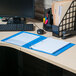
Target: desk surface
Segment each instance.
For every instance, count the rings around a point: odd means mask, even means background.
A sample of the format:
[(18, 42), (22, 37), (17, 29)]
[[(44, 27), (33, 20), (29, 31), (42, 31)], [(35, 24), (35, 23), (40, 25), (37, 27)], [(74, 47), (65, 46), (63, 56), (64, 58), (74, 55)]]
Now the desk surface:
[[(76, 45), (69, 49), (61, 54), (57, 56), (54, 56), (39, 52), (32, 50), (31, 50), (21, 47), (11, 44), (3, 42), (0, 41), (0, 46), (5, 46), (14, 48), (26, 53), (27, 53), (36, 57), (43, 60), (55, 65), (67, 70), (72, 72), (76, 74)], [(18, 32), (0, 32), (0, 40), (1, 40), (16, 33)], [(76, 44), (76, 36), (69, 38), (64, 41), (67, 41), (73, 43), (75, 43)], [(46, 32), (48, 33), (44, 34), (44, 36), (49, 37), (50, 37), (61, 40), (61, 38), (59, 38), (53, 37), (51, 32)], [(41, 28), (42, 28), (42, 23), (38, 22), (36, 22), (37, 25)], [(36, 32), (37, 28), (36, 27), (36, 30), (31, 32), (32, 33), (38, 33)]]

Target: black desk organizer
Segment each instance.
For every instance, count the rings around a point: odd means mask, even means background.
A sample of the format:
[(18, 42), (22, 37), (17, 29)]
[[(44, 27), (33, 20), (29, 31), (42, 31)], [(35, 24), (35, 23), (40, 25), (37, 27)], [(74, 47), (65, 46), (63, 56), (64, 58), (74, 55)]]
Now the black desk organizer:
[(52, 11), (50, 7), (49, 9), (45, 9), (45, 11), (44, 16), (45, 18), (48, 13), (48, 17), (47, 20), (48, 18), (48, 23), (47, 24), (43, 24), (43, 26), (44, 30), (49, 31), (51, 32), (52, 30), (53, 18)]
[(64, 16), (62, 20), (58, 26), (54, 25), (52, 25), (52, 35), (58, 37), (60, 37), (64, 39), (71, 36), (76, 35), (76, 0), (73, 0), (67, 11)]

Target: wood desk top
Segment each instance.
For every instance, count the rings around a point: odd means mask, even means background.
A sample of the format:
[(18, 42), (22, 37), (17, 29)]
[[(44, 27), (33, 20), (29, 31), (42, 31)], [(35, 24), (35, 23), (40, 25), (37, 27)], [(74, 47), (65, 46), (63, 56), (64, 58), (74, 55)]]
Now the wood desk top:
[[(61, 54), (57, 56), (54, 56), (39, 52), (32, 50), (31, 50), (21, 47), (11, 44), (3, 42), (0, 41), (0, 46), (4, 46), (11, 47), (17, 49), (21, 51), (29, 54), (43, 60), (55, 65), (67, 70), (72, 72), (76, 74), (76, 45), (72, 47)], [(18, 32), (0, 32), (0, 40), (1, 40), (16, 33)], [(67, 41), (73, 43), (75, 43), (76, 44), (76, 36), (69, 38), (64, 41)], [(44, 34), (44, 36), (49, 37), (50, 37), (61, 40), (63, 39), (59, 38), (53, 37), (51, 32), (46, 32), (48, 33)], [(43, 24), (41, 23), (43, 22), (37, 22), (34, 24), (37, 24), (41, 29)], [(36, 30), (37, 31), (37, 27), (35, 31), (33, 31), (30, 33), (37, 33)], [(30, 21), (29, 23), (31, 23)]]

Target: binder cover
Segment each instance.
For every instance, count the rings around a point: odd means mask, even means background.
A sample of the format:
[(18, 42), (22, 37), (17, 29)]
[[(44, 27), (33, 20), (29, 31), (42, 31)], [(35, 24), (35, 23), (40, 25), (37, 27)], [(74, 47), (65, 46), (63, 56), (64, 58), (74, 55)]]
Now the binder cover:
[[(17, 45), (28, 49), (30, 49), (52, 55), (54, 56), (56, 56), (67, 50), (67, 49), (71, 48), (72, 46), (76, 45), (72, 43), (68, 43), (67, 45), (54, 52), (54, 53), (49, 53), (42, 50), (34, 49), (34, 48), (31, 48), (31, 46), (32, 46), (46, 39), (49, 37), (42, 36), (37, 34), (33, 34), (34, 33), (24, 32), (24, 31), (22, 31), (18, 33), (11, 36), (0, 41), (7, 42), (7, 43), (10, 43), (15, 45)], [(23, 43), (21, 42), (21, 45), (20, 42), (19, 42), (20, 40), (18, 40), (18, 37), (19, 39), (23, 39), (21, 41), (23, 40), (24, 42)], [(24, 34), (26, 35), (24, 36)], [(29, 40), (27, 41), (27, 39)], [(22, 35), (23, 34), (23, 36)], [(23, 37), (25, 37), (23, 38)], [(21, 37), (22, 37), (22, 38)], [(26, 37), (26, 38), (25, 38)], [(16, 40), (17, 39), (17, 40)], [(16, 42), (15, 41), (16, 41)], [(25, 43), (24, 43), (25, 42)], [(50, 47), (51, 47), (51, 46)]]

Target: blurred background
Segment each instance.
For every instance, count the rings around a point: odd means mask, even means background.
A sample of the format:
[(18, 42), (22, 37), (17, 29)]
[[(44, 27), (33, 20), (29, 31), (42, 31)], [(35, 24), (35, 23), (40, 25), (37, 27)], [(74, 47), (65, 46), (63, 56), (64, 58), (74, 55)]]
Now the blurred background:
[(44, 9), (51, 8), (52, 2), (57, 1), (63, 1), (61, 0), (35, 0), (35, 18), (42, 21), (42, 19), (44, 16)]

